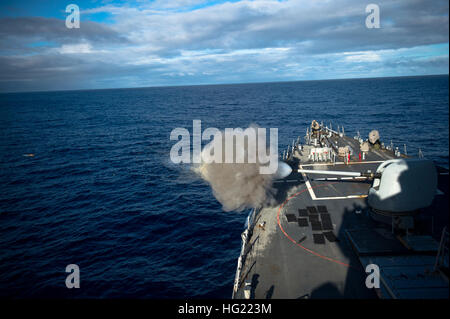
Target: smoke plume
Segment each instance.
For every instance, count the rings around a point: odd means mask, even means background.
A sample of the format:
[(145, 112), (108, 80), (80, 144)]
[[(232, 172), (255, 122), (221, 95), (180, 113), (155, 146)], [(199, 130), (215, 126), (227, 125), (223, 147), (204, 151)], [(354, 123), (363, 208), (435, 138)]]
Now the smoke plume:
[[(247, 208), (252, 208), (273, 202), (276, 191), (272, 186), (274, 174), (261, 174), (260, 171), (261, 164), (257, 155), (254, 164), (249, 159), (249, 150), (254, 151), (258, 154), (258, 146), (257, 139), (245, 138), (244, 130), (239, 133), (235, 134), (236, 137), (233, 142), (233, 148), (226, 147), (225, 136), (222, 132), (217, 136), (207, 145), (202, 149), (202, 163), (194, 169), (202, 178), (210, 184), (215, 198), (222, 204), (224, 211), (241, 211)], [(233, 151), (233, 163), (225, 163), (226, 154)], [(259, 140), (257, 126), (251, 126), (245, 131), (254, 133)], [(210, 162), (205, 162), (204, 159), (210, 159), (215, 156), (222, 157), (222, 161)], [(245, 159), (244, 163), (236, 163), (236, 158), (238, 154), (243, 155)]]

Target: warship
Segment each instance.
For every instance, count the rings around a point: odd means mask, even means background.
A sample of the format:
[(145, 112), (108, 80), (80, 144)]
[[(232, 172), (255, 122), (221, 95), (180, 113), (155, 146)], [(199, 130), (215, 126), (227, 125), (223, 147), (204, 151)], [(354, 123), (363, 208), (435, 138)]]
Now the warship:
[(371, 131), (367, 139), (363, 139), (359, 133), (353, 137), (346, 136), (342, 126), (333, 131), (331, 124), (327, 126), (314, 120), (307, 129), (303, 140), (299, 137), (283, 152), (281, 165), (290, 165), (282, 176), (273, 183), (277, 191), (276, 204), (252, 209), (246, 219), (232, 294), (232, 299), (268, 299), (272, 298), (295, 299), (377, 298), (384, 299), (445, 299), (449, 298), (448, 211), (448, 169), (437, 165), (431, 160), (426, 159), (420, 149), (417, 156), (408, 155), (406, 147), (394, 147), (392, 142), (386, 146), (377, 130)]

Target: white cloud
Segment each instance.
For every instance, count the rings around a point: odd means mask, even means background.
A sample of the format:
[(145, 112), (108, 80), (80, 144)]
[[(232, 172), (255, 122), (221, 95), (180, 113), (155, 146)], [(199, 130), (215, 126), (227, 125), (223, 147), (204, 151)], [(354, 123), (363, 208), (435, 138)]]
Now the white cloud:
[(89, 55), (95, 54), (116, 53), (120, 51), (103, 50), (105, 49), (99, 50), (94, 50), (91, 44), (87, 42), (81, 42), (83, 43), (70, 44), (66, 44), (62, 45), (60, 48), (52, 49), (48, 50), (51, 51), (55, 51), (61, 54), (91, 54)]
[(168, 9), (183, 8), (195, 6), (207, 3), (209, 1), (205, 0), (156, 0), (149, 4), (149, 7), (157, 9)]
[(92, 48), (92, 46), (88, 43), (82, 43), (78, 44), (66, 44), (61, 46), (57, 51), (62, 54), (80, 54), (93, 53)]
[(369, 52), (358, 52), (352, 53), (346, 52), (342, 54), (346, 55), (344, 59), (348, 62), (358, 62), (356, 63), (363, 62), (377, 62), (381, 61), (381, 59), (380, 55), (372, 51), (367, 51)]
[[(439, 0), (432, 4), (413, 0), (380, 0), (382, 29), (369, 29), (365, 27), (365, 5), (357, 0), (315, 1), (291, 0), (281, 1), (269, 0), (226, 2), (190, 11), (177, 9), (202, 4), (207, 0), (190, 0), (168, 1), (157, 0), (137, 6), (111, 4), (82, 11), (81, 33), (70, 43), (72, 36), (67, 36), (67, 30), (58, 31), (66, 41), (57, 43), (58, 48), (32, 48), (40, 58), (33, 59), (33, 65), (50, 64), (56, 53), (63, 59), (73, 59), (86, 67), (80, 76), (96, 78), (102, 77), (115, 78), (115, 74), (126, 82), (133, 78), (133, 84), (152, 85), (177, 84), (177, 76), (182, 77), (182, 84), (311, 79), (325, 78), (382, 76), (387, 74), (387, 64), (399, 72), (406, 69), (406, 63), (395, 63), (400, 60), (420, 63), (421, 72), (431, 65), (433, 72), (447, 72), (441, 68), (449, 54), (423, 49), (437, 43), (448, 43), (448, 2)], [(100, 12), (111, 13), (107, 25), (92, 24), (91, 29), (83, 28), (83, 17)], [(106, 33), (101, 43), (92, 31), (101, 25)], [(420, 9), (422, 19), (416, 19), (416, 12)], [(55, 70), (55, 75), (59, 69), (50, 69), (40, 66), (39, 70)], [(435, 61), (429, 60), (429, 56), (440, 56)], [(29, 58), (23, 53), (21, 63)], [(61, 61), (62, 66), (68, 64)]]

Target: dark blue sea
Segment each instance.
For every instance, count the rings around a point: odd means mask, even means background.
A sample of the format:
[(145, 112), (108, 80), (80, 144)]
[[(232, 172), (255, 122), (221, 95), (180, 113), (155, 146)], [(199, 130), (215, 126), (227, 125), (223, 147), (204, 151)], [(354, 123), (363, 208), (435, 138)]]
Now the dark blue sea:
[[(174, 141), (169, 140), (170, 130), (181, 126), (192, 132), (192, 120), (201, 119), (203, 129), (209, 127), (226, 128), (247, 127), (253, 123), (265, 128), (278, 128), (280, 152), (299, 135), (303, 136), (312, 119), (343, 126), (347, 135), (354, 136), (358, 130), (364, 137), (373, 129), (378, 129), (385, 144), (391, 141), (402, 151), (405, 143), (409, 154), (417, 154), (419, 147), (425, 156), (446, 167), (449, 161), (449, 82), (446, 76), (318, 81), (254, 84), (50, 92), (0, 94), (0, 297), (113, 298), (231, 298), (237, 258), (240, 250), (242, 232), (247, 212), (224, 212), (206, 183), (196, 177), (188, 165), (171, 164), (169, 153)], [(81, 289), (67, 289), (65, 268), (69, 263), (80, 266)]]

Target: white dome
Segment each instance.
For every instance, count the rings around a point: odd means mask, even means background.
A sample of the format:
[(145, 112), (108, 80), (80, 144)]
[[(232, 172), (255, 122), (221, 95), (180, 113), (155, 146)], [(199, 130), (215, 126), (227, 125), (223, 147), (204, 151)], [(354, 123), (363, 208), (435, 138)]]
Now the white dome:
[(437, 183), (437, 175), (435, 166), (433, 162), (429, 160), (419, 159), (393, 159), (383, 163), (377, 168), (377, 173), (381, 173), (381, 179), (375, 179), (372, 187), (369, 191), (368, 198), (368, 204), (373, 208), (379, 210), (393, 212), (404, 212), (411, 211), (430, 206), (436, 193)]

